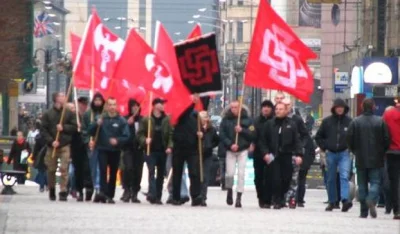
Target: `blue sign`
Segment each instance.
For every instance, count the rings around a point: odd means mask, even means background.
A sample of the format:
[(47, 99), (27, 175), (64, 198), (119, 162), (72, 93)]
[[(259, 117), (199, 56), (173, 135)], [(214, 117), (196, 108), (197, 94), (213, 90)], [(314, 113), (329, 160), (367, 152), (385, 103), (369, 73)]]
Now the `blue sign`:
[(345, 90), (349, 88), (349, 83), (350, 81), (348, 72), (337, 72), (335, 73), (334, 84), (334, 92), (337, 93), (344, 93), (344, 89)]

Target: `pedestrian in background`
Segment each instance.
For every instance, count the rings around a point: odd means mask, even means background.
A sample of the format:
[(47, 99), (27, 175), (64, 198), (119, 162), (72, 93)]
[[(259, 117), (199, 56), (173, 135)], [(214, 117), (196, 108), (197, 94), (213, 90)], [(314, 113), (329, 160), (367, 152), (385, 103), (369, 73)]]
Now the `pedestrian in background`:
[[(27, 160), (31, 152), (31, 149), (29, 144), (24, 137), (23, 132), (18, 130), (17, 134), (17, 138), (13, 141), (7, 162), (7, 164), (11, 164), (12, 161), (13, 163), (13, 170), (20, 171), (24, 171), (26, 174), (28, 166), (27, 161)], [(19, 185), (20, 184), (25, 184), (26, 176), (25, 174), (21, 175), (18, 175), (17, 180)]]

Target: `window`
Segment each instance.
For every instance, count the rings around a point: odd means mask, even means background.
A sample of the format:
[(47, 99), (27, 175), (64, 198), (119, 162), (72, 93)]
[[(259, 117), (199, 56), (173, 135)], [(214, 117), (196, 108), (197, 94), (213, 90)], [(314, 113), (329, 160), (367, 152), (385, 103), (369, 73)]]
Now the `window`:
[(238, 0), (237, 6), (238, 5), (239, 6), (243, 6), (244, 5), (244, 1), (242, 0)]
[(229, 42), (232, 42), (233, 38), (233, 23), (231, 22), (229, 22), (229, 29), (227, 30), (229, 30), (228, 34), (229, 32), (228, 38)]
[(237, 21), (236, 37), (236, 41), (240, 43), (241, 42), (243, 42), (243, 22), (239, 21), (238, 23)]

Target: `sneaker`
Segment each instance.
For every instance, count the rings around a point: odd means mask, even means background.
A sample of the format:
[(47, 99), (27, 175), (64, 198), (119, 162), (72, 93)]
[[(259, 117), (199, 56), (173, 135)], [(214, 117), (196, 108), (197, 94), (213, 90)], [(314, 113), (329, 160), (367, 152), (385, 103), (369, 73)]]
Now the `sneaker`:
[(59, 195), (59, 201), (67, 201), (68, 193), (66, 192), (60, 192)]
[(325, 209), (325, 211), (333, 211), (335, 209), (335, 205), (333, 204), (329, 204)]
[(352, 207), (354, 205), (350, 202), (346, 201), (344, 201), (342, 206), (342, 210), (340, 211), (344, 212), (348, 212)]
[(370, 212), (371, 217), (373, 218), (377, 218), (377, 213), (376, 206), (372, 201), (368, 201), (366, 202)]
[(291, 209), (295, 209), (296, 207), (296, 200), (293, 198), (291, 198), (289, 202), (289, 208)]

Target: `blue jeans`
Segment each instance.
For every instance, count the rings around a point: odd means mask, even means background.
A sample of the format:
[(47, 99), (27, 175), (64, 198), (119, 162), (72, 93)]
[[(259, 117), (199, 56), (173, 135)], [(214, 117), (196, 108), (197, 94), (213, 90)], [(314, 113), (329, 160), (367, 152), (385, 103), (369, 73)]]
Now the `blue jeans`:
[(367, 215), (368, 213), (368, 208), (366, 202), (369, 201), (374, 203), (372, 204), (376, 204), (378, 202), (381, 182), (381, 168), (377, 168), (375, 169), (357, 169), (357, 181), (358, 185), (359, 199), (361, 206), (361, 214), (363, 215)]
[(40, 189), (44, 189), (44, 186), (47, 186), (47, 174), (46, 170), (38, 170), (38, 172), (35, 178), (35, 181), (38, 185), (39, 183)]
[(100, 188), (100, 175), (98, 159), (98, 151), (99, 150), (95, 149), (92, 151), (87, 150), (89, 151), (88, 152), (90, 167), (91, 175), (93, 183), (95, 190), (99, 190)]
[[(161, 200), (162, 196), (163, 185), (166, 166), (166, 159), (167, 155), (163, 152), (152, 152), (149, 156), (145, 156), (145, 158), (148, 168), (149, 176), (148, 178), (149, 184), (148, 199)], [(156, 171), (157, 169), (157, 173), (156, 175)]]
[(69, 164), (69, 170), (68, 175), (69, 173), (68, 181), (69, 189), (70, 193), (71, 191), (75, 191), (76, 190), (75, 181), (75, 170), (73, 165), (71, 164)]
[[(340, 152), (334, 153), (329, 151), (326, 153), (327, 157), (327, 166), (328, 170), (327, 173), (328, 177), (327, 181), (328, 187), (328, 198), (330, 203), (333, 204), (339, 200), (343, 201), (349, 201), (349, 178), (351, 166), (351, 160), (348, 150)], [(341, 197), (340, 199), (337, 198), (337, 189), (336, 180), (337, 172), (339, 172), (340, 181)]]

